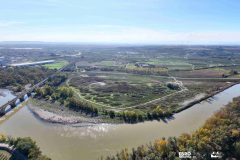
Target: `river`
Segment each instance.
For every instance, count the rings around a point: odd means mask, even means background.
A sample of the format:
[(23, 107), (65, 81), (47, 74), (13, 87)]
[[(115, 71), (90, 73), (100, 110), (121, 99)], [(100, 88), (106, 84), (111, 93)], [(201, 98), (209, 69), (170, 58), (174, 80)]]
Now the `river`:
[[(41, 120), (31, 112), (25, 102), (21, 103), (18, 107), (9, 112), (9, 115), (1, 116), (0, 127), (0, 132), (15, 137), (30, 137), (35, 140), (43, 152), (45, 154), (54, 160), (90, 160), (95, 159), (101, 156), (111, 155), (115, 155), (116, 151), (120, 151), (126, 147), (130, 150), (133, 147), (150, 142), (163, 137), (178, 136), (182, 133), (191, 133), (197, 129), (216, 111), (232, 100), (231, 99), (240, 95), (240, 83), (214, 96), (212, 100), (202, 102), (174, 115), (170, 120), (150, 121), (142, 123), (134, 124), (109, 125), (105, 124), (93, 126), (82, 127), (78, 124), (72, 125), (53, 124)], [(2, 104), (13, 95), (7, 93), (5, 97), (0, 97), (0, 104)]]

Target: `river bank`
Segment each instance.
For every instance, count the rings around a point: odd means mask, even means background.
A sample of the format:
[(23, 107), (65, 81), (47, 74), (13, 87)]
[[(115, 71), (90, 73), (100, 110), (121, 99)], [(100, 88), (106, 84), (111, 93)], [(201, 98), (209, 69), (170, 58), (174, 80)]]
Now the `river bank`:
[(59, 104), (50, 104), (48, 107), (46, 103), (44, 103), (44, 100), (36, 100), (30, 97), (27, 103), (27, 104), (30, 110), (41, 119), (52, 123), (71, 124), (82, 123), (99, 124), (106, 123), (110, 123), (114, 124), (118, 123), (107, 119), (103, 119), (106, 117), (102, 116), (94, 117), (79, 115), (81, 114), (79, 112), (71, 111), (66, 107), (64, 105), (60, 106)]
[(185, 104), (184, 106), (177, 108), (176, 113), (178, 113), (188, 108), (209, 98), (214, 96), (235, 85), (239, 84), (239, 82), (236, 83), (232, 82), (226, 82), (226, 85), (206, 92), (207, 93), (202, 93), (197, 95), (194, 97), (187, 100), (186, 100), (179, 105)]

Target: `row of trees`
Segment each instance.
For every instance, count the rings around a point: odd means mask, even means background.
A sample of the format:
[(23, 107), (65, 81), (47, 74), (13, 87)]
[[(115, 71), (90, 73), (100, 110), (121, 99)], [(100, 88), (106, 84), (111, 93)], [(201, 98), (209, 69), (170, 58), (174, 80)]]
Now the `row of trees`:
[[(228, 104), (224, 108), (217, 112), (210, 118), (205, 122), (205, 124), (196, 131), (191, 134), (185, 133), (178, 137), (170, 137), (166, 140), (164, 137), (160, 140), (155, 141), (153, 144), (141, 145), (137, 149), (133, 148), (129, 153), (127, 147), (115, 156), (108, 156), (105, 160), (119, 160), (158, 159), (166, 159), (173, 160), (179, 158), (179, 152), (189, 152), (193, 155), (198, 159), (210, 159), (213, 152), (220, 152), (222, 157), (221, 159), (225, 159), (229, 158), (240, 159), (240, 102), (240, 97), (233, 99), (233, 102)], [(159, 114), (162, 112), (158, 110)]]
[(4, 87), (12, 85), (16, 86), (19, 85), (25, 85), (29, 83), (34, 84), (43, 79), (54, 72), (55, 71), (44, 67), (35, 67), (25, 66), (23, 67), (14, 67), (4, 68), (0, 68), (0, 87)]
[(94, 107), (87, 102), (84, 102), (72, 97), (70, 98), (67, 99), (67, 100), (69, 107), (74, 108), (76, 109), (85, 111), (93, 113), (96, 115), (98, 114), (98, 108), (96, 107)]
[(15, 146), (18, 151), (24, 155), (30, 160), (51, 160), (51, 159), (44, 155), (42, 155), (42, 153), (37, 145), (35, 141), (34, 141), (29, 137), (22, 138), (18, 137), (19, 138), (13, 138), (10, 136), (7, 137), (5, 134), (1, 134), (0, 142), (3, 143), (7, 143), (7, 144)]
[(130, 111), (114, 112), (113, 110), (109, 110), (103, 109), (103, 111), (105, 114), (110, 116), (110, 118), (120, 117), (121, 118), (126, 122), (129, 123), (140, 122), (145, 120), (149, 120), (161, 118), (168, 117), (172, 115), (172, 112), (170, 108), (166, 111), (163, 111), (158, 105), (157, 107), (150, 112), (149, 112), (145, 114), (141, 112)]
[(164, 68), (119, 68), (118, 71), (120, 72), (124, 72), (136, 74), (145, 75), (159, 75), (166, 76), (168, 73), (168, 69)]
[(36, 96), (41, 96), (41, 97), (49, 99), (51, 96), (52, 100), (65, 100), (70, 97), (73, 97), (74, 92), (74, 88), (72, 87), (60, 87), (56, 88), (56, 89), (48, 85), (45, 86), (45, 87), (41, 89), (40, 87), (39, 89), (39, 87), (35, 89)]

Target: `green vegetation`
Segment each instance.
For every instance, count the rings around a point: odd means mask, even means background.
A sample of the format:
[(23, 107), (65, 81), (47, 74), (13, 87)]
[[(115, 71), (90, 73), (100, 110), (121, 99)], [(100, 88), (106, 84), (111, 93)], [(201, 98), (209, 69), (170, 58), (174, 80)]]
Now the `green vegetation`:
[(52, 69), (59, 69), (68, 64), (68, 61), (58, 61), (55, 63), (42, 65), (42, 66)]
[(17, 92), (21, 92), (24, 88), (22, 85), (18, 85), (15, 91)]
[(101, 65), (106, 66), (114, 66), (115, 65), (114, 61), (102, 61)]
[(131, 63), (127, 65), (127, 68), (136, 68), (136, 66), (132, 63)]
[(0, 150), (0, 160), (15, 160), (12, 156), (11, 154), (6, 151), (2, 150)]
[[(36, 83), (45, 78), (49, 75), (55, 72), (53, 70), (43, 67), (35, 67), (25, 66), (23, 67), (14, 67), (4, 68), (0, 68), (0, 87), (4, 87), (14, 85), (14, 86), (21, 85), (25, 85), (29, 83)], [(17, 88), (20, 90), (23, 88)]]
[[(119, 108), (124, 107), (129, 107), (147, 102), (154, 99), (162, 97), (171, 93), (173, 93), (177, 90), (169, 89), (166, 85), (156, 82), (149, 81), (142, 78), (142, 80), (139, 79), (141, 77), (129, 76), (127, 78), (123, 78), (119, 77), (110, 76), (100, 77), (96, 76), (82, 77), (77, 76), (70, 79), (69, 85), (80, 91), (81, 96), (96, 103), (112, 106)], [(102, 82), (105, 85), (101, 85)], [(135, 81), (135, 78), (139, 78), (137, 79)]]
[(217, 112), (210, 118), (205, 122), (205, 124), (196, 131), (191, 134), (185, 133), (178, 137), (170, 137), (166, 140), (164, 136), (161, 140), (157, 140), (152, 144), (142, 145), (136, 148), (132, 148), (132, 151), (128, 151), (128, 148), (126, 148), (119, 153), (116, 154), (116, 156), (108, 156), (105, 160), (120, 160), (153, 159), (168, 159), (173, 160), (179, 158), (179, 152), (191, 152), (192, 155), (196, 156), (197, 159), (211, 159), (211, 152), (220, 152), (223, 159), (231, 158), (240, 159), (240, 133), (239, 129), (240, 125), (240, 97), (233, 99), (233, 102), (228, 104), (224, 108)]
[(51, 159), (44, 155), (42, 155), (42, 152), (41, 152), (39, 147), (37, 146), (35, 141), (34, 141), (29, 137), (22, 138), (18, 137), (19, 138), (13, 138), (10, 136), (7, 137), (6, 135), (2, 134), (1, 133), (1, 137), (0, 142), (15, 146), (18, 151), (24, 155), (30, 160), (51, 160)]

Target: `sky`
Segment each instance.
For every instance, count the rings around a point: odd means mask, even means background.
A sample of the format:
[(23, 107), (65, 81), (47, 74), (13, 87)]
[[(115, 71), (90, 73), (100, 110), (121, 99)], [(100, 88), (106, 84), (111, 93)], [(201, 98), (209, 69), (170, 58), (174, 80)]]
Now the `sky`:
[(1, 0), (0, 11), (0, 41), (35, 41), (60, 42), (112, 43), (155, 44), (240, 44), (240, 1), (238, 0), (5, 0)]

